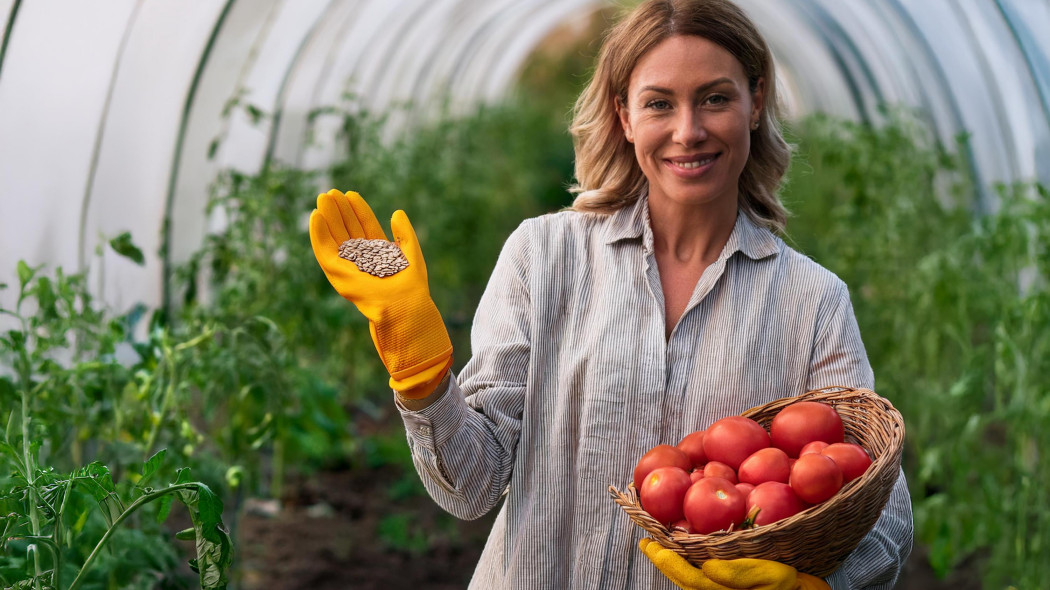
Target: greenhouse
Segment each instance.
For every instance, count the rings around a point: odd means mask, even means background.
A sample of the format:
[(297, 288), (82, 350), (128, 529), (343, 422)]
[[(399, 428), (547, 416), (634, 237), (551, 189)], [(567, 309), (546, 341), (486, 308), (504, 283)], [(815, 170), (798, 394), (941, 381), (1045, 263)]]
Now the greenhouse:
[[(310, 218), (328, 189), (358, 192), (401, 246), (404, 229), (390, 226), (395, 209), (407, 213), (426, 261), (421, 277), (455, 354), (442, 361), (443, 384), (477, 370), (467, 364), (487, 340), (475, 326), (525, 221), (573, 207), (580, 165), (570, 132), (576, 100), (589, 86), (607, 30), (642, 2), (591, 0), (124, 0), (105, 2), (0, 0), (0, 393), (4, 434), (0, 447), (0, 588), (463, 588), (480, 583), (482, 556), (499, 509), (466, 521), (439, 505), (408, 426), (419, 412), (402, 406), (402, 376), (382, 353), (383, 328), (317, 258)], [(1038, 588), (1050, 572), (1050, 281), (1050, 9), (1048, 0), (733, 0), (755, 24), (772, 56), (790, 165), (776, 195), (788, 214), (776, 238), (844, 281), (877, 393), (903, 418), (899, 462), (911, 501), (913, 545), (896, 572), (896, 588)], [(607, 492), (595, 501), (618, 526), (635, 527)], [(638, 456), (614, 459), (626, 466), (603, 485), (624, 489)], [(551, 268), (575, 267), (544, 245)], [(629, 570), (651, 566), (633, 545)], [(658, 442), (675, 446), (682, 435), (674, 426)], [(827, 576), (831, 588), (851, 587), (837, 574)], [(594, 587), (633, 588), (625, 579)], [(505, 501), (515, 503), (515, 471)]]

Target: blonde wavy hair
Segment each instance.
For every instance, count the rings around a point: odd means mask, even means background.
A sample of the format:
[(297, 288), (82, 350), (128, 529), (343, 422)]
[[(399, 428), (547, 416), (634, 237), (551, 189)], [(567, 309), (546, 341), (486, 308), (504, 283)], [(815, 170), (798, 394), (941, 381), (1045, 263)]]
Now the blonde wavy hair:
[(576, 154), (575, 165), (576, 184), (569, 190), (576, 194), (572, 207), (576, 211), (608, 214), (633, 203), (647, 186), (647, 181), (637, 161), (632, 144), (627, 141), (615, 108), (616, 99), (626, 104), (630, 76), (640, 57), (664, 40), (675, 35), (693, 35), (705, 38), (727, 50), (743, 65), (751, 90), (755, 91), (760, 78), (764, 80), (765, 104), (758, 129), (752, 131), (750, 155), (739, 179), (739, 206), (754, 222), (776, 232), (783, 232), (788, 212), (779, 200), (778, 190), (790, 160), (790, 149), (781, 134), (778, 120), (779, 108), (773, 60), (766, 43), (746, 14), (729, 0), (650, 0), (641, 4), (610, 30), (602, 45), (592, 79), (576, 101), (571, 128)]

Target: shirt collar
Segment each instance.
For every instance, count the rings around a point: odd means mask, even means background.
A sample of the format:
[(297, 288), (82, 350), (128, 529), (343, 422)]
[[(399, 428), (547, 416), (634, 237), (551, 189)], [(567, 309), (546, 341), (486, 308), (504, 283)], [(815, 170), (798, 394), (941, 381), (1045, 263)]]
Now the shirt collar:
[[(644, 193), (632, 204), (624, 207), (611, 214), (607, 226), (605, 240), (607, 245), (621, 240), (642, 238), (642, 242), (646, 252), (653, 252), (653, 238), (648, 211), (648, 194)], [(722, 258), (728, 258), (738, 251), (752, 259), (757, 260), (776, 254), (779, 250), (778, 240), (768, 229), (756, 225), (743, 210), (739, 210), (734, 228), (723, 250)]]

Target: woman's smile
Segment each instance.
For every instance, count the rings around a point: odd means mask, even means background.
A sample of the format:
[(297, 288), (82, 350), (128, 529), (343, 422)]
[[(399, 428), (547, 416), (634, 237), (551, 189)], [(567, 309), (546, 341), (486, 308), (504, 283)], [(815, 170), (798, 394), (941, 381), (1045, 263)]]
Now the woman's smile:
[(698, 178), (707, 172), (719, 157), (721, 153), (706, 153), (697, 155), (672, 157), (664, 160), (666, 166), (670, 168), (674, 173), (684, 178)]

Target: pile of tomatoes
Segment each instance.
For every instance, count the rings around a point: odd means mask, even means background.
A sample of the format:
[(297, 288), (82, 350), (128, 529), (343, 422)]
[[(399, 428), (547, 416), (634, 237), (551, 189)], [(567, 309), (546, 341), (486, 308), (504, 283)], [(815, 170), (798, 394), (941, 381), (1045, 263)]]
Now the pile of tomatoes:
[(688, 434), (675, 446), (661, 444), (648, 451), (638, 462), (634, 471), (634, 482), (643, 509), (666, 526), (700, 534), (766, 525), (788, 517), (831, 498), (847, 483), (861, 476), (873, 462), (862, 446), (844, 442), (844, 427), (840, 416), (831, 405), (812, 401), (799, 401), (785, 407), (775, 415), (767, 432), (757, 421), (741, 416), (723, 417), (704, 430)]

